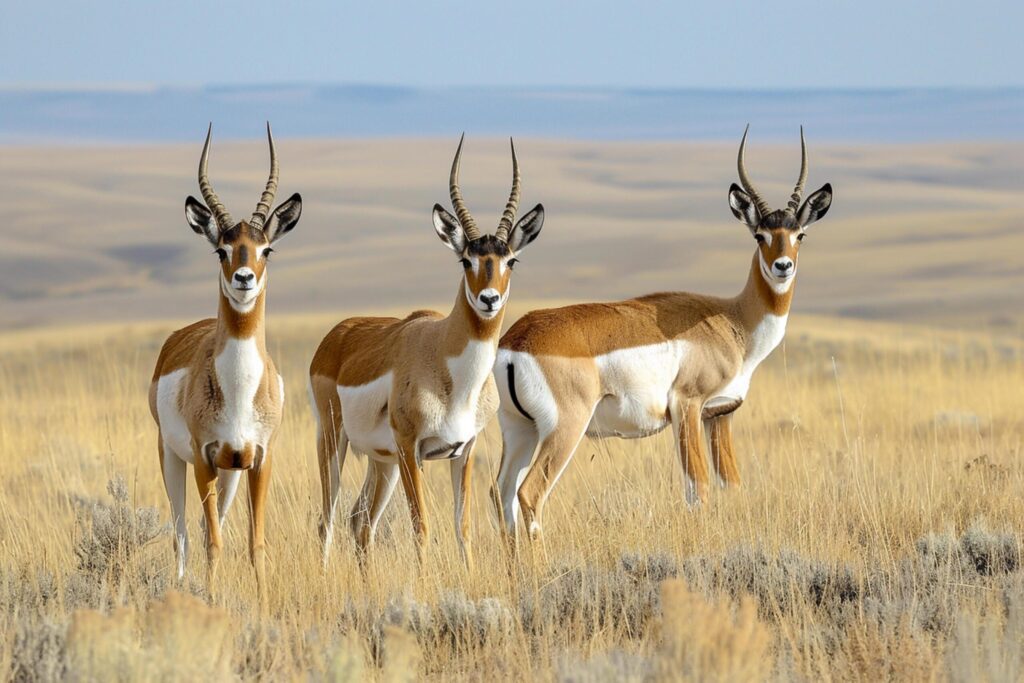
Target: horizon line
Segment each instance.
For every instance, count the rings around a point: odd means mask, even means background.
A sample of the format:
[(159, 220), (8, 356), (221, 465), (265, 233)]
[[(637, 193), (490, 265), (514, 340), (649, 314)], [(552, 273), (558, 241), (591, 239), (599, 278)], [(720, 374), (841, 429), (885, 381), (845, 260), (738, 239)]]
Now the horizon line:
[(446, 84), (420, 85), (366, 81), (283, 81), (272, 80), (233, 83), (165, 82), (120, 81), (106, 82), (0, 82), (0, 92), (11, 93), (55, 92), (76, 93), (144, 94), (168, 90), (222, 90), (312, 88), (367, 88), (400, 91), (514, 90), (596, 92), (681, 92), (718, 94), (799, 93), (822, 92), (847, 93), (929, 92), (958, 91), (971, 92), (1024, 91), (1024, 84), (986, 85), (897, 85), (875, 86), (866, 85), (748, 86), (629, 85), (603, 84), (599, 85), (507, 84)]

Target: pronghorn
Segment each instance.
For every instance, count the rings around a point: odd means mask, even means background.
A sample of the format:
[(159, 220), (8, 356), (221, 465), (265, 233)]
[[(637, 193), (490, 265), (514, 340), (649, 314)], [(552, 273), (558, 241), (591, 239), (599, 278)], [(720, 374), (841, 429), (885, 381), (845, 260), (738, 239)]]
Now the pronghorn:
[(740, 484), (730, 433), (731, 414), (744, 401), (754, 369), (783, 339), (793, 293), (798, 251), (808, 226), (826, 214), (833, 195), (828, 183), (800, 204), (808, 170), (806, 149), (801, 128), (802, 167), (787, 208), (773, 212), (751, 184), (744, 164), (745, 131), (738, 155), (739, 184), (729, 187), (729, 205), (735, 217), (746, 224), (757, 243), (745, 288), (737, 297), (727, 299), (687, 293), (659, 293), (615, 303), (590, 303), (533, 312), (518, 320), (501, 339), (495, 370), (501, 401), (499, 415), (504, 445), (494, 500), (509, 540), (514, 544), (520, 506), (531, 538), (539, 537), (543, 506), (583, 436), (637, 438), (656, 433), (671, 423), (685, 476), (688, 503), (705, 501), (709, 481), (702, 430), (709, 434), (712, 459), (723, 484)]
[(187, 223), (214, 246), (219, 259), (218, 278), (219, 305), (217, 318), (202, 320), (175, 332), (164, 343), (155, 368), (149, 394), (150, 409), (159, 427), (158, 446), (165, 489), (172, 508), (178, 579), (184, 576), (188, 547), (185, 513), (187, 462), (192, 464), (203, 507), (211, 591), (222, 544), (221, 526), (235, 495), (242, 470), (248, 471), (250, 503), (250, 551), (262, 602), (264, 598), (264, 508), (271, 475), (271, 447), (281, 420), (284, 398), (282, 381), (266, 348), (264, 322), (268, 259), (273, 244), (296, 226), (301, 212), (301, 197), (296, 193), (271, 212), (280, 172), (269, 123), (267, 129), (271, 161), (267, 185), (249, 221), (234, 222), (210, 185), (207, 168), (212, 128), (208, 131), (199, 166), (198, 179), (205, 206), (190, 195), (184, 204)]
[(348, 445), (355, 452), (369, 456), (366, 477), (351, 514), (351, 528), (362, 557), (374, 539), (376, 528), (399, 477), (407, 496), (421, 560), (428, 538), (421, 467), (424, 460), (450, 460), (456, 534), (466, 566), (472, 566), (468, 536), (471, 465), (476, 436), (497, 411), (498, 401), (492, 371), (513, 269), (520, 251), (539, 236), (545, 213), (540, 203), (514, 224), (520, 195), (520, 171), (512, 145), (513, 179), (510, 197), (494, 235), (481, 234), (462, 197), (458, 180), (462, 143), (461, 139), (450, 172), (450, 196), (457, 218), (435, 203), (432, 223), (442, 242), (457, 254), (461, 271), (453, 308), (447, 317), (432, 311), (417, 310), (405, 318), (350, 318), (336, 325), (322, 341), (310, 365), (310, 392), (317, 423), (317, 442), (323, 506), (319, 532), (327, 562), (343, 465)]

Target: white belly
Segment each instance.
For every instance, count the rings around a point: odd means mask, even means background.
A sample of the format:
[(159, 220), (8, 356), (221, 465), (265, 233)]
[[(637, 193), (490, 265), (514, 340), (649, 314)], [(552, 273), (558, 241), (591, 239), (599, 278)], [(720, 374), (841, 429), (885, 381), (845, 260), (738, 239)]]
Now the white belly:
[(659, 431), (669, 424), (668, 408), (673, 387), (681, 365), (690, 351), (690, 343), (685, 341), (672, 341), (664, 343), (614, 351), (594, 358), (600, 373), (604, 396), (598, 404), (587, 431), (590, 436), (618, 436), (630, 438), (645, 436)]
[(342, 409), (342, 419), (344, 430), (353, 451), (366, 455), (373, 455), (378, 452), (397, 453), (397, 447), (390, 426), (386, 408), (391, 391), (393, 373), (390, 372), (370, 382), (356, 387), (339, 385), (337, 389)]
[(182, 368), (158, 378), (157, 389), (157, 412), (165, 453), (169, 451), (184, 461), (192, 463), (193, 457), (190, 434), (184, 417), (179, 410), (179, 394), (187, 378), (188, 368)]

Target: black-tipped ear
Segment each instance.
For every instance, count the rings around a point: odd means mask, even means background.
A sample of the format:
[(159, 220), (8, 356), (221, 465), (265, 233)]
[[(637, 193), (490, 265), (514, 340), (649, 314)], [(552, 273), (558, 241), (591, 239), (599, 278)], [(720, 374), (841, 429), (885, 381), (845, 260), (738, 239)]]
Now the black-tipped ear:
[(458, 255), (462, 255), (467, 245), (467, 239), (463, 228), (457, 219), (443, 208), (440, 204), (435, 204), (432, 215), (434, 228), (442, 242)]
[(514, 253), (518, 253), (538, 237), (543, 225), (545, 214), (542, 204), (538, 204), (518, 221), (509, 235), (508, 244), (510, 250)]
[(821, 188), (810, 195), (799, 210), (797, 214), (797, 223), (800, 228), (805, 228), (809, 225), (824, 217), (830, 208), (832, 200), (832, 188), (830, 183), (827, 183)]
[(188, 196), (185, 203), (185, 213), (186, 219), (193, 231), (207, 238), (213, 245), (217, 245), (219, 240), (219, 229), (211, 212), (208, 208), (192, 196)]
[(299, 220), (302, 209), (302, 200), (300, 194), (295, 193), (273, 211), (266, 224), (264, 231), (271, 243), (275, 242), (293, 229)]
[(739, 220), (747, 225), (752, 231), (757, 229), (760, 224), (762, 218), (752, 198), (738, 185), (734, 183), (730, 186), (729, 195), (729, 206), (734, 216)]

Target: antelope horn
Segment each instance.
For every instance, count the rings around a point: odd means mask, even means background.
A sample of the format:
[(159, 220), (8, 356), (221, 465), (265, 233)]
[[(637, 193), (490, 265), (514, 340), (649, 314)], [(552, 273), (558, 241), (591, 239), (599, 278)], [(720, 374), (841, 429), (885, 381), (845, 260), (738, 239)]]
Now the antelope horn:
[(786, 211), (794, 216), (799, 207), (808, 174), (808, 159), (802, 125), (801, 127), (801, 143), (802, 161), (800, 174), (788, 204)]
[(209, 126), (198, 170), (198, 180), (202, 196), (207, 206), (212, 212), (221, 231), (228, 230), (235, 224), (231, 216), (219, 199), (212, 187), (208, 175), (207, 166), (212, 133), (212, 122)]
[(514, 141), (510, 138), (513, 167), (513, 179), (511, 192), (505, 209), (494, 237), (507, 243), (517, 211), (520, 198), (521, 182), (521, 177), (514, 145)]
[(468, 240), (474, 240), (480, 236), (476, 224), (467, 207), (460, 191), (458, 179), (462, 147), (465, 135), (463, 132), (452, 165), (450, 177), (450, 197), (458, 219), (462, 226)]
[(253, 227), (262, 229), (266, 222), (276, 194), (279, 174), (279, 168), (271, 127), (268, 120), (267, 125), (267, 132), (270, 151), (270, 171), (267, 184), (250, 222)]
[(751, 197), (754, 201), (762, 217), (767, 216), (771, 211), (767, 203), (761, 197), (753, 185), (746, 171), (744, 157), (745, 143), (749, 127), (749, 123), (744, 132), (738, 155), (738, 172), (741, 183), (744, 189)]

